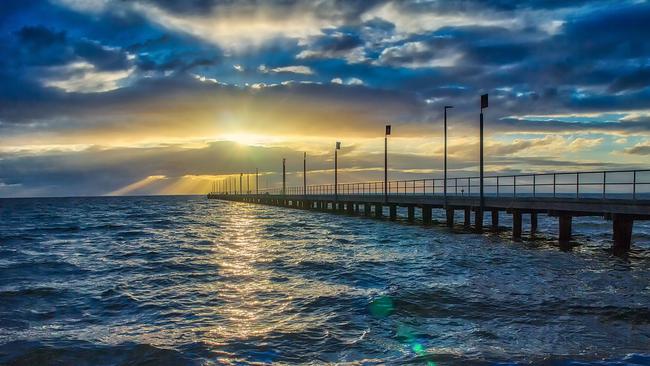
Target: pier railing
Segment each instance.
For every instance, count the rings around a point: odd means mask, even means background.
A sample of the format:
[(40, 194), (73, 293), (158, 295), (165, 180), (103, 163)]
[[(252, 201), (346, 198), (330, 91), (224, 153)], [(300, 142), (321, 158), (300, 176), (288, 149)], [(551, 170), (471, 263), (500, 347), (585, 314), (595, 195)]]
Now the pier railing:
[[(611, 199), (650, 199), (650, 169), (644, 170), (624, 170), (569, 172), (489, 176), (484, 177), (484, 195), (494, 197), (537, 197)], [(289, 187), (283, 192), (282, 188), (275, 188), (259, 190), (259, 194), (282, 195), (359, 195), (384, 195), (384, 181), (373, 181), (371, 182), (339, 183), (336, 188), (334, 184), (310, 185), (305, 188), (301, 186)], [(402, 195), (434, 196), (444, 194), (445, 179), (441, 178), (402, 180), (388, 181), (387, 194), (391, 196)], [(447, 178), (447, 196), (478, 196), (480, 192), (480, 177), (474, 176)]]

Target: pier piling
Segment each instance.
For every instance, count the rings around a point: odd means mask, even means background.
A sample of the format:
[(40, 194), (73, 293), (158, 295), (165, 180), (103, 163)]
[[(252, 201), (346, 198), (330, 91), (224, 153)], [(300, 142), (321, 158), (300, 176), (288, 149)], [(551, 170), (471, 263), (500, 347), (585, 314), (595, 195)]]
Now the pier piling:
[(558, 216), (559, 226), (559, 242), (563, 244), (567, 243), (571, 240), (572, 230), (572, 216), (564, 214)]
[(432, 222), (432, 207), (429, 205), (422, 205), (422, 216), (423, 224), (426, 225), (430, 225)]
[(383, 214), (383, 206), (380, 204), (375, 204), (375, 217), (377, 218), (381, 218)]
[(631, 246), (632, 231), (633, 225), (633, 217), (629, 215), (618, 214), (613, 216), (613, 242), (612, 251), (616, 254), (621, 254), (629, 251)]
[(521, 239), (522, 229), (522, 214), (520, 210), (513, 210), (512, 213), (512, 220), (513, 224), (512, 231), (512, 236), (513, 240), (519, 240)]
[(447, 208), (446, 211), (446, 221), (447, 227), (452, 228), (454, 225), (454, 220), (455, 210), (451, 208)]
[(491, 210), (491, 216), (492, 230), (496, 232), (499, 228), (499, 210), (495, 209)]

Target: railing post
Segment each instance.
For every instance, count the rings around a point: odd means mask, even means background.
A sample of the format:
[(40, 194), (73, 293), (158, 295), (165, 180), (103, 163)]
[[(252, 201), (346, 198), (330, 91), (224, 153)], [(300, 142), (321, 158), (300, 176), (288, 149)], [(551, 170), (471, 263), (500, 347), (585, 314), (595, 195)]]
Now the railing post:
[(455, 182), (455, 194), (457, 197), (458, 189), (458, 179), (456, 178), (454, 178)]
[(513, 197), (516, 197), (517, 193), (516, 192), (516, 184), (517, 176), (515, 176), (517, 175), (513, 176)]
[(496, 177), (496, 183), (497, 181), (496, 185), (497, 197), (499, 197), (499, 176)]
[(580, 173), (576, 173), (576, 198), (579, 198), (579, 187), (580, 181), (579, 179)]
[(636, 199), (636, 171), (633, 171), (633, 200)]
[(553, 173), (553, 196), (555, 199), (556, 195), (556, 173)]
[(603, 174), (603, 192), (602, 199), (605, 199), (606, 197), (606, 171), (604, 171)]
[(536, 196), (536, 176), (534, 173), (533, 178), (533, 198), (537, 197)]

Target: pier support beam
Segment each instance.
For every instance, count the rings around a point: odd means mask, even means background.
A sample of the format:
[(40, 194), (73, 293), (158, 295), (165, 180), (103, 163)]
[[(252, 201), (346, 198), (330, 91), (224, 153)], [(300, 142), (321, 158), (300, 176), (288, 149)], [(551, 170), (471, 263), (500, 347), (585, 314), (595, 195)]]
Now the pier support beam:
[(492, 230), (494, 231), (498, 231), (499, 227), (499, 210), (494, 209), (492, 210), (491, 211), (491, 216)]
[(429, 205), (423, 205), (422, 208), (422, 216), (423, 224), (426, 225), (430, 225), (432, 222), (432, 207)]
[(383, 206), (380, 204), (375, 204), (375, 217), (377, 218), (381, 218), (383, 214)]
[(633, 218), (629, 215), (625, 215), (619, 214), (613, 216), (613, 241), (612, 252), (616, 255), (620, 255), (626, 253), (630, 250), (631, 246), (632, 231), (633, 225)]
[(572, 225), (572, 216), (568, 215), (559, 215), (558, 220), (559, 218), (559, 242), (562, 244), (568, 243), (571, 239)]
[(531, 224), (530, 234), (531, 236), (535, 236), (537, 231), (538, 223), (538, 216), (536, 212), (531, 212), (530, 217), (530, 226)]
[(371, 205), (368, 203), (364, 203), (364, 215), (368, 217), (371, 216)]
[(519, 240), (521, 239), (522, 229), (522, 215), (521, 211), (515, 209), (512, 213), (512, 236), (513, 240)]
[(455, 210), (450, 208), (447, 208), (446, 211), (446, 221), (447, 227), (452, 228), (454, 225), (454, 220)]
[(395, 221), (397, 217), (397, 206), (393, 204), (392, 203), (389, 207), (389, 217), (391, 221)]
[(413, 222), (415, 218), (415, 207), (412, 205), (411, 205), (407, 207), (407, 218), (408, 222)]
[(482, 231), (483, 227), (483, 211), (481, 208), (477, 208), (475, 211), (475, 229), (478, 231)]
[(354, 209), (356, 214), (359, 214), (360, 210), (360, 206), (359, 208), (360, 204), (359, 203), (355, 203), (354, 205)]
[(347, 213), (351, 215), (355, 214), (354, 213), (354, 205), (356, 204), (352, 203), (347, 203)]
[(469, 228), (471, 224), (471, 209), (468, 207), (467, 206), (464, 210), (464, 226), (465, 228)]

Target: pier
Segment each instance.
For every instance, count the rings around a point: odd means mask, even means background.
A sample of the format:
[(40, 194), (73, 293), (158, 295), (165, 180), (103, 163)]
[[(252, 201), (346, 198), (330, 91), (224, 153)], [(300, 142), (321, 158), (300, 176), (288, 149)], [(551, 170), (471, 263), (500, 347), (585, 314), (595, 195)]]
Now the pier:
[[(209, 193), (208, 198), (331, 212), (380, 218), (385, 216), (390, 220), (398, 220), (398, 207), (406, 208), (406, 221), (415, 222), (415, 211), (419, 209), (422, 225), (432, 224), (432, 209), (444, 210), (447, 226), (454, 227), (455, 212), (459, 211), (464, 214), (463, 226), (480, 232), (487, 229), (495, 231), (500, 230), (499, 214), (504, 213), (512, 216), (512, 238), (519, 241), (522, 237), (522, 226), (524, 219), (530, 220), (530, 235), (536, 235), (538, 217), (543, 214), (557, 219), (560, 245), (567, 245), (572, 237), (572, 218), (580, 216), (590, 216), (599, 217), (612, 222), (612, 253), (623, 254), (630, 250), (632, 243), (632, 232), (635, 220), (650, 220), (650, 170), (620, 170), (614, 171), (549, 173), (484, 177), (484, 197), (480, 196), (480, 177), (447, 178), (445, 195), (445, 179), (426, 179), (377, 182), (345, 183), (269, 189), (255, 192), (223, 191)], [(489, 215), (490, 219), (486, 228), (485, 220)]]

